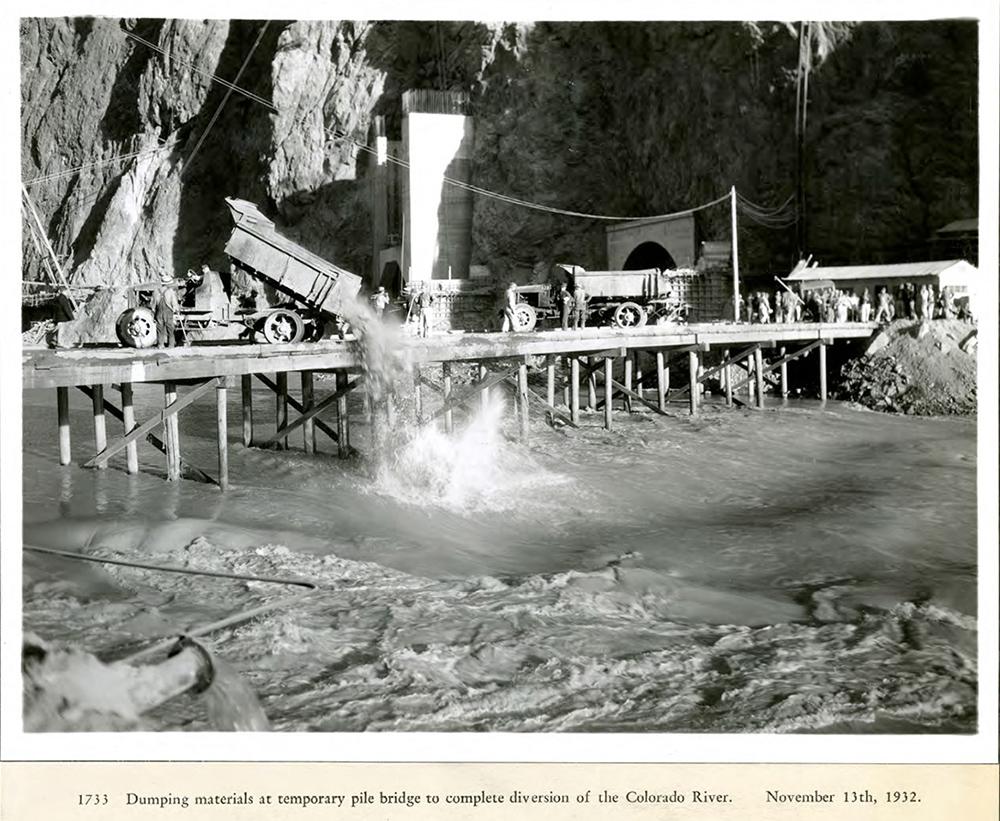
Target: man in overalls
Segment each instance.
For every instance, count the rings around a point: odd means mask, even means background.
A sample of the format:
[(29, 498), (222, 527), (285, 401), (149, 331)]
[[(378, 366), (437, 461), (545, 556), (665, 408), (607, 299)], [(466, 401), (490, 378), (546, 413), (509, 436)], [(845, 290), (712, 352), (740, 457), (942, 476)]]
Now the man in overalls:
[(161, 276), (161, 284), (155, 298), (154, 312), (157, 334), (157, 347), (176, 347), (176, 314), (181, 310), (174, 280), (167, 272)]

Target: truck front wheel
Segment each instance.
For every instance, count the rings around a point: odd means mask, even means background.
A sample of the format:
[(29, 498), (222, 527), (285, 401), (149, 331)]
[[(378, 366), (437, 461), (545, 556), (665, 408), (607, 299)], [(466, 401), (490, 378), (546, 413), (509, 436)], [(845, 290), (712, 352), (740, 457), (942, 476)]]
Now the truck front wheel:
[(115, 325), (117, 337), (124, 346), (142, 349), (154, 347), (157, 341), (156, 322), (152, 311), (145, 307), (137, 307), (125, 310), (117, 319)]

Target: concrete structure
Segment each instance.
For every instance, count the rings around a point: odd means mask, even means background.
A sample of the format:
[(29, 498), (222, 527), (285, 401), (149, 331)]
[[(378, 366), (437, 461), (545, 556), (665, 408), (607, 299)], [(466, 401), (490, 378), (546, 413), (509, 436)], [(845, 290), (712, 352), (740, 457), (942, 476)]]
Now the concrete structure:
[(694, 213), (683, 216), (615, 223), (606, 228), (607, 270), (637, 270), (654, 267), (662, 269), (695, 268), (698, 247), (698, 235), (697, 224)]
[(400, 204), (402, 208), (400, 254), (403, 279), (408, 282), (468, 278), (471, 249), (472, 195), (468, 189), (448, 183), (445, 178), (469, 183), (474, 130), (472, 118), (464, 113), (467, 102), (463, 94), (420, 90), (403, 94), (402, 158), (408, 165), (400, 176)]

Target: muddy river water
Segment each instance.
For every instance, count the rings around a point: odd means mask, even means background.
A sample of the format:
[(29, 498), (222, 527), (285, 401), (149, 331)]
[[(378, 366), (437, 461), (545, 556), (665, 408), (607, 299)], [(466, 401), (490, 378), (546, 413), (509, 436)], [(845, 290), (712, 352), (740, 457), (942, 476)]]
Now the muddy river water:
[[(702, 417), (621, 415), (613, 432), (602, 431), (600, 414), (584, 414), (582, 430), (552, 429), (533, 419), (530, 446), (515, 442), (515, 421), (499, 401), (474, 419), (459, 416), (454, 438), (429, 429), (400, 446), (377, 472), (363, 459), (343, 463), (320, 434), (321, 456), (305, 456), (298, 431), (287, 453), (230, 446), (231, 492), (191, 481), (165, 483), (161, 454), (140, 446), (141, 474), (129, 477), (117, 461), (105, 472), (57, 465), (54, 391), (24, 394), (24, 497), (26, 543), (208, 569), (309, 578), (322, 589), (297, 604), (208, 636), (212, 649), (251, 684), (275, 730), (414, 730), (774, 732), (974, 732), (976, 720), (976, 440), (974, 419), (890, 417), (838, 404), (777, 403), (762, 412), (708, 407)], [(25, 554), (24, 628), (109, 658), (291, 592), (274, 585), (161, 574)], [(179, 417), (185, 458), (210, 470), (216, 460), (213, 397)], [(203, 704), (183, 696), (149, 716), (153, 728), (209, 729)], [(76, 461), (83, 462), (89, 441), (89, 403), (82, 394), (71, 403)], [(155, 386), (138, 386), (137, 413), (142, 420), (163, 398)], [(273, 397), (256, 396), (263, 434), (273, 425)], [(355, 443), (365, 452), (366, 425), (360, 405), (352, 408)], [(239, 439), (239, 395), (231, 395), (231, 442)]]

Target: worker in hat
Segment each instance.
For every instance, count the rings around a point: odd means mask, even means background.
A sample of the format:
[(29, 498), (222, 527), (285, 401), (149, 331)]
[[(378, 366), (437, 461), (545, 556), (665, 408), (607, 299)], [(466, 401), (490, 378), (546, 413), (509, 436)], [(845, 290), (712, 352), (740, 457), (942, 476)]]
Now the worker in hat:
[(513, 332), (517, 331), (516, 307), (518, 303), (518, 296), (517, 283), (512, 280), (509, 284), (504, 296), (503, 319), (502, 332)]
[(169, 273), (162, 273), (160, 279), (160, 285), (154, 297), (154, 315), (157, 332), (157, 347), (176, 347), (176, 314), (180, 311), (180, 306), (175, 281)]

